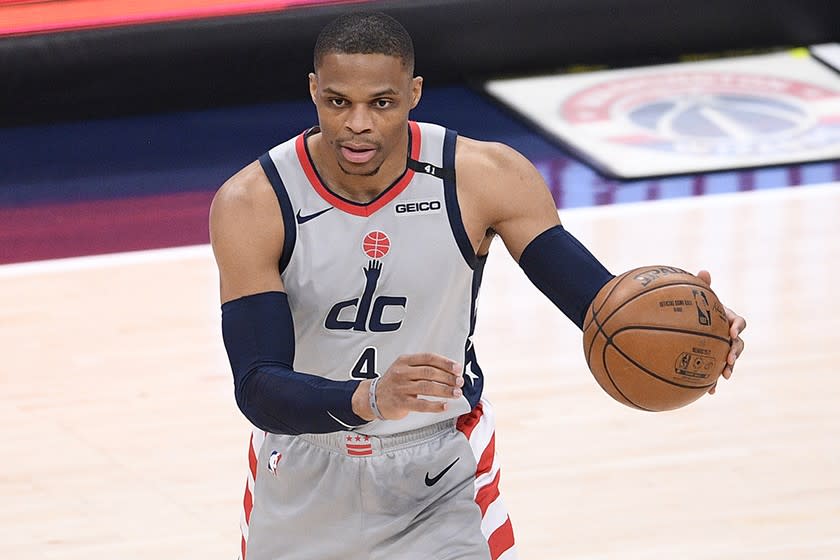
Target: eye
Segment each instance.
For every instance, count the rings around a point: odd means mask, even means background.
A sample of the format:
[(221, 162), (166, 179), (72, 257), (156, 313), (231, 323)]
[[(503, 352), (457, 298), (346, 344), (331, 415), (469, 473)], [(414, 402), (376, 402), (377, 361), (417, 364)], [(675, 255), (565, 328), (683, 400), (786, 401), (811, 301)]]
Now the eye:
[(345, 99), (339, 98), (332, 98), (328, 101), (335, 107), (344, 107), (347, 105), (347, 101)]
[(374, 103), (377, 108), (384, 109), (390, 107), (393, 103), (391, 100), (387, 99), (379, 99), (374, 102)]

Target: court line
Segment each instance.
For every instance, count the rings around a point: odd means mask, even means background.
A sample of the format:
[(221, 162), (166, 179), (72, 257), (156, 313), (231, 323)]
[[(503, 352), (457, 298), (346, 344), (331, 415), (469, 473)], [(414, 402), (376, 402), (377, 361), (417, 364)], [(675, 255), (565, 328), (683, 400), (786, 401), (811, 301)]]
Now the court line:
[[(560, 211), (561, 217), (572, 215), (576, 218), (592, 215), (612, 215), (617, 216), (652, 210), (695, 208), (727, 204), (734, 200), (748, 197), (755, 202), (764, 200), (802, 198), (826, 196), (839, 191), (840, 182), (753, 191), (712, 194), (703, 196), (622, 203), (599, 206), (564, 209)], [(209, 244), (186, 246), (66, 258), (0, 265), (0, 278), (7, 278), (70, 271), (157, 262), (168, 262), (191, 258), (212, 258), (212, 251)]]
[(840, 181), (820, 184), (803, 185), (780, 188), (708, 194), (697, 196), (619, 203), (607, 205), (582, 207), (570, 209), (563, 209), (559, 212), (561, 217), (572, 214), (585, 217), (589, 214), (598, 215), (620, 216), (637, 212), (642, 208), (651, 210), (670, 209), (680, 210), (688, 208), (712, 207), (725, 205), (736, 199), (744, 199), (749, 198), (750, 202), (754, 202), (827, 196), (833, 193), (837, 193), (840, 188)]
[(0, 278), (19, 277), (24, 276), (90, 269), (104, 268), (132, 264), (167, 262), (200, 257), (212, 258), (212, 251), (209, 244), (186, 246), (107, 254), (65, 258), (0, 265)]

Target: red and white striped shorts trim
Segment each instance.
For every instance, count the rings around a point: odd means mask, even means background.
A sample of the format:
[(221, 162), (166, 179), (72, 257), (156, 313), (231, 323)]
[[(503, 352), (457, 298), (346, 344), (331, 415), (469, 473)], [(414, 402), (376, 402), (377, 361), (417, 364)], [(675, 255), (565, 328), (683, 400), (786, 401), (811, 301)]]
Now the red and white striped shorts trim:
[[(481, 530), (488, 543), (492, 560), (516, 560), (513, 531), (509, 517), (499, 492), (500, 471), (495, 450), (495, 420), (492, 408), (487, 401), (482, 401), (469, 413), (459, 417), (456, 428), (466, 437), (473, 452), (477, 465), (474, 491), (475, 501), (482, 513)], [(255, 429), (252, 433), (248, 449), (249, 468), (243, 502), (243, 509), (240, 522), (241, 534), (241, 560), (246, 560), (247, 545), (250, 518), (253, 507), (254, 484), (257, 473), (258, 456), (266, 436), (265, 432)]]
[(495, 450), (495, 420), (492, 408), (488, 402), (482, 400), (471, 412), (458, 418), (457, 429), (463, 433), (469, 442), (477, 463), (475, 486), (475, 500), (481, 511), (482, 517), (481, 530), (488, 542), (492, 560), (516, 560), (516, 553), (511, 522), (499, 492), (500, 471)]
[(258, 456), (261, 448), (266, 436), (266, 432), (254, 429), (252, 432), (249, 444), (248, 457), (249, 467), (244, 496), (243, 503), (243, 509), (240, 521), (241, 537), (241, 553), (240, 560), (246, 560), (247, 543), (250, 518), (253, 507), (254, 484), (257, 473)]

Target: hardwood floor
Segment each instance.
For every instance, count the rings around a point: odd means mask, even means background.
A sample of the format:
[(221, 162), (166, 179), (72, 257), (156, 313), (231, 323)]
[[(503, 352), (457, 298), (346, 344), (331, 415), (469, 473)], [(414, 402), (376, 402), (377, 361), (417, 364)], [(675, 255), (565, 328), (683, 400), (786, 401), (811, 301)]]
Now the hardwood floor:
[[(490, 258), (481, 295), (476, 345), (487, 379), (486, 394), (498, 412), (497, 447), (502, 459), (502, 492), (512, 517), (521, 559), (840, 559), (840, 408), (834, 400), (840, 398), (840, 298), (834, 294), (840, 262), (840, 184), (571, 210), (561, 213), (564, 222), (614, 273), (645, 264), (672, 264), (694, 272), (707, 267), (721, 301), (747, 317), (746, 350), (731, 380), (686, 409), (660, 414), (642, 413), (617, 404), (598, 388), (583, 361), (580, 332), (526, 280), (499, 243)], [(208, 246), (0, 266), (0, 351), (2, 355), (0, 407), (0, 551), (4, 557), (66, 559), (235, 558), (239, 544), (238, 520), (245, 477), (248, 425), (236, 408), (220, 333), (216, 273)]]

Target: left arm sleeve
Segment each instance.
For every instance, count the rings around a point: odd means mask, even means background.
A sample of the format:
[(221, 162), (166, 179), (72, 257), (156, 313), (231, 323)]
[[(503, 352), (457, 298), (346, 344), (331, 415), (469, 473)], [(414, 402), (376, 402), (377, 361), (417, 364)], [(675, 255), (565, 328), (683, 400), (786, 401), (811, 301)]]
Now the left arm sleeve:
[(541, 233), (528, 244), (520, 256), (519, 265), (534, 285), (543, 293), (568, 317), (581, 329), (586, 311), (599, 290), (614, 277), (584, 246), (561, 225), (557, 225)]

